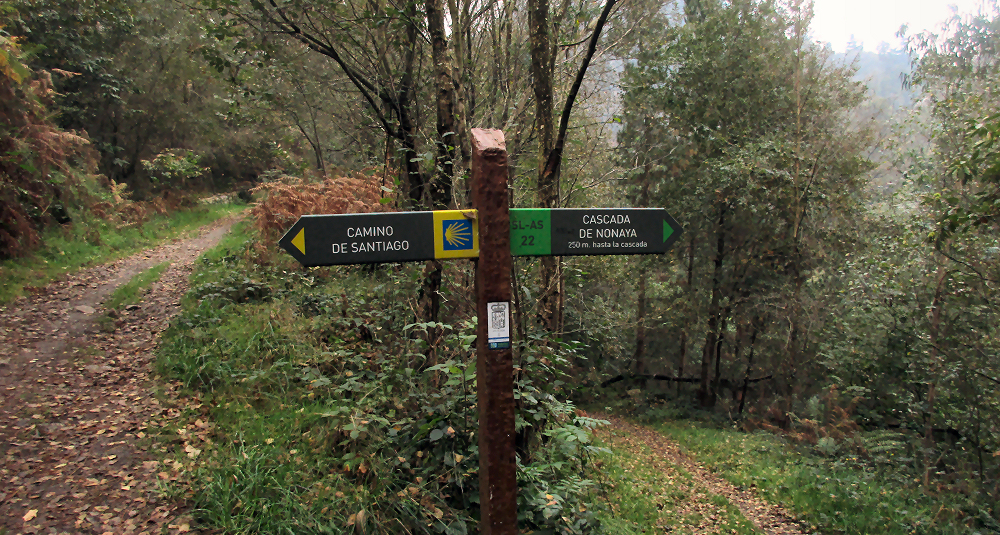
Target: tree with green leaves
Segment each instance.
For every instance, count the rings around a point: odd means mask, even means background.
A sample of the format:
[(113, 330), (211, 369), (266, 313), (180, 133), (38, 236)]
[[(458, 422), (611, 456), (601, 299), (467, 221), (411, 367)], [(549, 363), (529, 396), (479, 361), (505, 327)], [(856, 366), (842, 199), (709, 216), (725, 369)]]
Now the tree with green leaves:
[(234, 121), (226, 99), (228, 88), (206, 67), (203, 55), (209, 55), (213, 42), (205, 37), (201, 17), (171, 0), (119, 0), (89, 4), (59, 0), (19, 0), (11, 4), (17, 13), (10, 30), (32, 50), (29, 67), (50, 74), (56, 94), (57, 124), (64, 129), (85, 131), (100, 155), (99, 171), (109, 179), (127, 184), (141, 195), (153, 189), (175, 186), (167, 183), (154, 184), (142, 163), (167, 150), (196, 151), (212, 169), (196, 186), (209, 187), (254, 179), (275, 162), (273, 147), (265, 138), (274, 132), (274, 120), (256, 120), (251, 131), (248, 124)]
[[(942, 427), (956, 429), (973, 443), (980, 480), (985, 483), (992, 478), (993, 486), (984, 485), (984, 490), (996, 497), (1000, 488), (998, 467), (987, 464), (988, 452), (997, 448), (1000, 419), (1000, 398), (996, 395), (1000, 381), (1000, 360), (996, 359), (997, 282), (1000, 278), (997, 262), (997, 231), (1000, 227), (1000, 198), (996, 134), (1000, 132), (999, 80), (1000, 15), (995, 4), (972, 17), (954, 16), (942, 26), (942, 34), (926, 32), (910, 37), (907, 44), (915, 65), (910, 81), (919, 88), (931, 114), (931, 149), (911, 168), (910, 177), (923, 202), (913, 232), (925, 240), (921, 272), (914, 276), (913, 291), (929, 295), (914, 326), (924, 373), (917, 373), (922, 424), (924, 485), (931, 486), (931, 474), (937, 471), (934, 457), (948, 450), (939, 446), (934, 430)], [(1000, 519), (1000, 510), (992, 509), (992, 517)]]
[(865, 429), (894, 427), (911, 439), (911, 463), (897, 469), (912, 471), (911, 480), (933, 493), (950, 484), (962, 503), (955, 513), (961, 523), (977, 528), (994, 528), (1000, 518), (1000, 465), (993, 454), (1000, 446), (1000, 362), (998, 358), (997, 283), (1000, 279), (998, 256), (995, 164), (994, 125), (997, 109), (997, 46), (1000, 41), (996, 10), (967, 17), (956, 15), (936, 31), (908, 37), (914, 69), (908, 83), (919, 96), (920, 106), (914, 111), (927, 129), (929, 142), (909, 153), (903, 181), (894, 192), (874, 198), (854, 222), (852, 255), (825, 269), (826, 293), (836, 295), (820, 328), (819, 373), (830, 392), (841, 392), (856, 409), (855, 421)]
[[(421, 81), (421, 42), (426, 26), (414, 2), (398, 5), (387, 3), (364, 4), (302, 1), (260, 2), (206, 0), (201, 3), (215, 13), (210, 24), (210, 33), (239, 54), (215, 58), (218, 69), (231, 70), (244, 63), (255, 64), (265, 60), (273, 48), (295, 45), (325, 57), (350, 82), (358, 107), (377, 121), (386, 136), (386, 144), (399, 143), (398, 162), (402, 171), (401, 179), (412, 206), (448, 206), (451, 202), (451, 178), (435, 171), (442, 158), (425, 158), (420, 152), (421, 107), (417, 97), (427, 88)], [(439, 69), (448, 67), (439, 56)], [(440, 140), (438, 147), (447, 147), (447, 140)], [(420, 165), (428, 161), (430, 172)]]
[[(603, 31), (618, 0), (606, 0), (600, 12), (575, 45), (586, 44), (559, 118), (559, 127), (554, 129), (553, 103), (555, 96), (555, 61), (559, 51), (556, 42), (560, 36), (560, 28), (569, 14), (570, 2), (564, 1), (560, 9), (552, 17), (548, 0), (529, 0), (528, 4), (531, 50), (532, 86), (535, 98), (535, 121), (538, 137), (538, 170), (536, 188), (539, 206), (543, 208), (558, 208), (561, 204), (560, 177), (572, 111)], [(539, 298), (540, 323), (551, 332), (560, 332), (563, 327), (563, 312), (564, 304), (562, 272), (559, 257), (542, 257), (540, 264), (541, 294)], [(569, 24), (568, 36), (577, 38), (580, 24)], [(583, 7), (582, 3), (578, 14), (582, 15)]]
[(749, 339), (778, 345), (771, 361), (755, 364), (762, 373), (774, 375), (774, 389), (791, 396), (801, 382), (806, 357), (813, 349), (803, 288), (821, 258), (837, 245), (830, 238), (836, 224), (851, 220), (863, 174), (870, 167), (861, 152), (870, 142), (868, 130), (849, 127), (846, 113), (865, 98), (863, 86), (851, 80), (852, 69), (829, 61), (829, 53), (804, 39), (811, 15), (808, 4), (750, 0), (730, 3), (693, 1), (685, 5), (684, 23), (643, 38), (623, 75), (624, 96), (623, 129), (619, 137), (622, 161), (632, 167), (631, 182), (634, 197), (667, 209), (685, 225), (691, 241), (674, 254), (688, 272), (689, 286), (682, 296), (686, 313), (672, 326), (689, 347), (678, 349), (679, 356), (700, 351), (698, 399), (702, 406), (714, 406), (722, 386), (733, 385), (746, 367), (740, 354)]

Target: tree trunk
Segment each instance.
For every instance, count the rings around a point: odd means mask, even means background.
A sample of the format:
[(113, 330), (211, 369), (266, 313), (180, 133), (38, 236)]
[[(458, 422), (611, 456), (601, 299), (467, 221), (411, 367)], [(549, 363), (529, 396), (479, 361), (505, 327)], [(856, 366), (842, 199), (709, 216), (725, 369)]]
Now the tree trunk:
[[(596, 52), (597, 41), (617, 0), (607, 0), (590, 37), (587, 50), (568, 93), (560, 120), (558, 135), (554, 137), (552, 112), (553, 106), (553, 80), (554, 64), (553, 39), (549, 25), (549, 0), (528, 0), (533, 86), (536, 102), (536, 124), (539, 142), (539, 166), (537, 184), (539, 204), (542, 208), (557, 208), (560, 203), (559, 180), (561, 163), (571, 112), (591, 60)], [(542, 257), (541, 264), (542, 294), (540, 298), (540, 315), (543, 324), (548, 330), (558, 332), (562, 327), (563, 297), (560, 258), (556, 257)], [(570, 2), (564, 2), (564, 13), (568, 8)]]
[[(411, 111), (414, 91), (413, 86), (413, 76), (418, 33), (415, 24), (407, 24), (408, 47), (404, 55), (404, 66), (399, 88), (397, 92), (395, 105), (399, 126), (396, 137), (400, 140), (401, 148), (401, 168), (403, 184), (407, 191), (411, 206), (415, 208), (424, 206), (425, 185), (416, 156), (416, 127), (411, 118)], [(416, 20), (417, 13), (415, 4), (408, 3), (407, 14), (410, 20)]]
[[(698, 394), (698, 401), (701, 406), (706, 408), (714, 406), (715, 398), (714, 393), (710, 389), (710, 367), (713, 357), (713, 352), (716, 347), (716, 339), (718, 320), (718, 311), (709, 313), (706, 338), (704, 346), (701, 365), (700, 384)], [(713, 289), (713, 302), (716, 290)]]
[(933, 415), (936, 398), (938, 375), (941, 367), (939, 352), (941, 321), (941, 311), (944, 292), (948, 274), (943, 261), (939, 265), (937, 272), (937, 278), (934, 295), (929, 313), (929, 349), (930, 363), (929, 376), (930, 380), (928, 385), (923, 443), (925, 469), (923, 479), (923, 484), (925, 488), (929, 486), (929, 477), (931, 470), (931, 454), (935, 445), (933, 434)]
[(748, 386), (750, 382), (750, 375), (752, 370), (755, 348), (755, 343), (758, 333), (757, 325), (755, 322), (750, 340), (750, 345), (748, 357), (748, 361), (741, 396), (738, 412), (739, 415), (743, 415), (748, 390)]
[[(688, 255), (687, 270), (687, 276), (685, 284), (687, 307), (685, 313), (690, 317), (693, 299), (691, 291), (693, 280), (693, 272), (695, 243), (695, 234), (692, 233), (689, 245), (687, 251)], [(690, 326), (685, 321), (685, 326), (682, 331), (680, 345), (680, 360), (678, 368), (678, 377), (683, 376), (683, 371), (686, 363), (688, 340), (688, 331)], [(681, 386), (678, 382), (677, 389), (677, 397), (680, 398), (681, 392)]]
[(324, 176), (326, 175), (324, 160), (322, 154), (322, 148), (318, 141), (318, 134), (315, 140), (300, 123), (296, 114), (291, 113), (294, 122), (299, 131), (306, 140), (313, 152), (316, 163), (317, 170)]
[[(423, 279), (418, 296), (418, 321), (425, 322), (437, 322), (440, 315), (440, 290), (442, 282), (443, 264), (437, 260), (431, 260), (426, 262), (422, 275)], [(425, 362), (427, 366), (436, 365), (436, 345), (435, 341), (441, 334), (440, 327), (428, 327), (424, 332), (424, 339), (427, 344), (426, 358)]]
[(448, 208), (452, 201), (452, 184), (455, 158), (456, 132), (454, 83), (451, 72), (451, 63), (448, 52), (448, 44), (445, 33), (443, 0), (426, 0), (425, 8), (432, 49), (432, 58), (436, 95), (437, 127), (437, 155), (435, 169), (431, 176), (429, 192), (432, 206), (437, 209)]
[[(558, 176), (545, 173), (547, 159), (552, 152), (555, 142), (553, 112), (553, 72), (551, 66), (551, 39), (549, 21), (549, 0), (528, 0), (532, 82), (535, 99), (535, 124), (538, 136), (538, 163), (537, 184), (538, 206), (542, 208), (557, 208), (559, 204)], [(543, 327), (550, 332), (558, 332), (560, 327), (559, 284), (561, 262), (559, 257), (547, 256), (540, 259), (541, 292), (539, 298), (539, 318)]]
[(711, 364), (717, 349), (718, 334), (721, 312), (720, 306), (721, 296), (721, 286), (722, 268), (724, 256), (725, 236), (725, 220), (726, 204), (719, 202), (719, 218), (716, 230), (717, 234), (717, 247), (714, 262), (711, 303), (709, 308), (706, 340), (703, 349), (701, 368), (701, 381), (698, 396), (700, 405), (707, 408), (714, 406), (716, 394), (711, 388), (709, 378)]
[[(720, 328), (717, 340), (715, 354), (715, 375), (713, 381), (713, 392), (718, 396), (722, 379), (721, 363), (723, 352), (723, 347), (725, 339), (725, 333), (727, 332), (728, 322), (731, 312), (731, 307), (727, 306), (725, 309), (720, 322)], [(737, 340), (733, 355), (734, 362), (738, 358), (739, 348), (739, 336), (740, 334), (739, 327), (737, 327)]]
[(454, 96), (455, 128), (454, 143), (458, 151), (459, 158), (455, 166), (455, 179), (464, 185), (465, 204), (471, 203), (471, 178), (470, 174), (471, 152), (471, 144), (468, 134), (468, 110), (474, 106), (472, 89), (468, 77), (468, 68), (471, 63), (471, 55), (467, 56), (466, 53), (469, 49), (470, 13), (470, 0), (460, 0), (460, 5), (454, 0), (449, 0), (448, 5), (452, 21), (458, 21), (457, 28), (452, 35), (453, 52), (452, 79)]
[(636, 342), (634, 354), (634, 359), (636, 374), (641, 375), (646, 374), (648, 370), (645, 362), (646, 344), (645, 316), (646, 314), (646, 281), (647, 275), (645, 269), (641, 269), (639, 275), (639, 280), (638, 297), (636, 319)]
[[(507, 125), (511, 117), (510, 113), (511, 107), (508, 103), (511, 91), (511, 84), (509, 78), (503, 74), (514, 70), (514, 63), (512, 59), (513, 50), (513, 23), (515, 6), (515, 2), (505, 2), (503, 5), (504, 24), (501, 39), (504, 45), (502, 55), (504, 59), (503, 67), (506, 69), (499, 75), (503, 81), (502, 87), (504, 96), (500, 124)], [(520, 129), (515, 128), (515, 135), (519, 134)]]
[(317, 108), (310, 106), (309, 112), (310, 116), (311, 127), (315, 141), (315, 145), (314, 150), (317, 162), (317, 168), (324, 178), (328, 172), (325, 164), (325, 157), (323, 156), (322, 145), (320, 137), (318, 122), (318, 112)]
[(550, 67), (551, 39), (549, 25), (549, 0), (528, 0), (532, 81), (536, 107), (535, 123), (538, 134), (539, 151), (538, 174), (539, 181), (537, 185), (540, 205), (547, 208), (555, 207), (558, 198), (555, 184), (551, 181), (551, 177), (542, 177), (546, 161), (554, 146), (553, 97), (553, 88), (552, 71)]
[[(677, 376), (681, 377), (683, 376), (686, 360), (687, 347), (688, 343), (687, 338), (687, 330), (685, 329), (681, 331), (680, 344), (680, 350), (679, 361), (677, 371)], [(680, 399), (681, 391), (681, 385), (678, 381), (676, 396)]]
[[(389, 171), (393, 166), (394, 140), (396, 138), (386, 131), (385, 139), (383, 165), (383, 172), (382, 187), (391, 187), (393, 183), (389, 176)], [(396, 205), (398, 209), (400, 199), (397, 196)]]

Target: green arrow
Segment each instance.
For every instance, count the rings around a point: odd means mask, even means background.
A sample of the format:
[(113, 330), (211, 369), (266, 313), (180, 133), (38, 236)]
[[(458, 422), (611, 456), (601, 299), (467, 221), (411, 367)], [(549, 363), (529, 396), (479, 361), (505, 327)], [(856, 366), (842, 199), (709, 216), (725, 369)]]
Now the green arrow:
[(665, 218), (663, 221), (663, 241), (666, 242), (675, 231)]

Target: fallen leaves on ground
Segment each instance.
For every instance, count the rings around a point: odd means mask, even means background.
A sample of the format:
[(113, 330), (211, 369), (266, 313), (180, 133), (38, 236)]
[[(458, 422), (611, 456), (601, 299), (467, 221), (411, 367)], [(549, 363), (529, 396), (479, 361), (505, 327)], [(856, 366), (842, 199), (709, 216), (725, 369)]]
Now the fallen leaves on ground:
[[(632, 456), (649, 457), (649, 451), (655, 455), (647, 460), (661, 475), (660, 481), (671, 494), (687, 496), (685, 500), (671, 500), (669, 517), (683, 524), (683, 531), (693, 533), (722, 533), (727, 516), (717, 504), (713, 503), (712, 497), (720, 497), (737, 508), (744, 518), (752, 522), (756, 529), (769, 535), (803, 535), (799, 525), (779, 506), (766, 502), (749, 489), (739, 489), (712, 473), (695, 460), (682, 452), (677, 444), (651, 429), (630, 422), (622, 418), (599, 416), (610, 421), (610, 426), (598, 428), (596, 432), (597, 436), (617, 449), (624, 449)], [(661, 526), (667, 530), (673, 530), (674, 526)]]
[[(233, 221), (221, 221), (206, 228), (197, 238), (176, 241), (111, 264), (82, 271), (0, 309), (0, 440), (5, 446), (0, 466), (0, 530), (15, 533), (97, 533), (101, 534), (180, 533), (192, 530), (182, 503), (164, 499), (158, 489), (159, 479), (177, 479), (184, 467), (163, 466), (149, 436), (180, 417), (187, 402), (174, 394), (174, 385), (157, 385), (151, 365), (159, 334), (179, 308), (178, 296), (184, 293), (193, 260), (203, 251), (218, 242)], [(119, 312), (115, 332), (101, 333), (95, 324), (101, 301), (120, 285), (146, 269), (168, 260), (173, 263), (139, 305)], [(201, 438), (194, 432), (184, 447), (192, 458), (202, 451)]]

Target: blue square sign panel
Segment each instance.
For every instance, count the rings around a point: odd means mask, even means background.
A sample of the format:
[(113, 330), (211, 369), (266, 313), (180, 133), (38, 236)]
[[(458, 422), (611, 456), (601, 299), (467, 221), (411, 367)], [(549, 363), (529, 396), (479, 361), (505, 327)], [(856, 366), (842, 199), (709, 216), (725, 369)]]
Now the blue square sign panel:
[(472, 222), (467, 219), (451, 219), (441, 221), (443, 240), (442, 246), (444, 251), (465, 251), (473, 249), (473, 235)]

